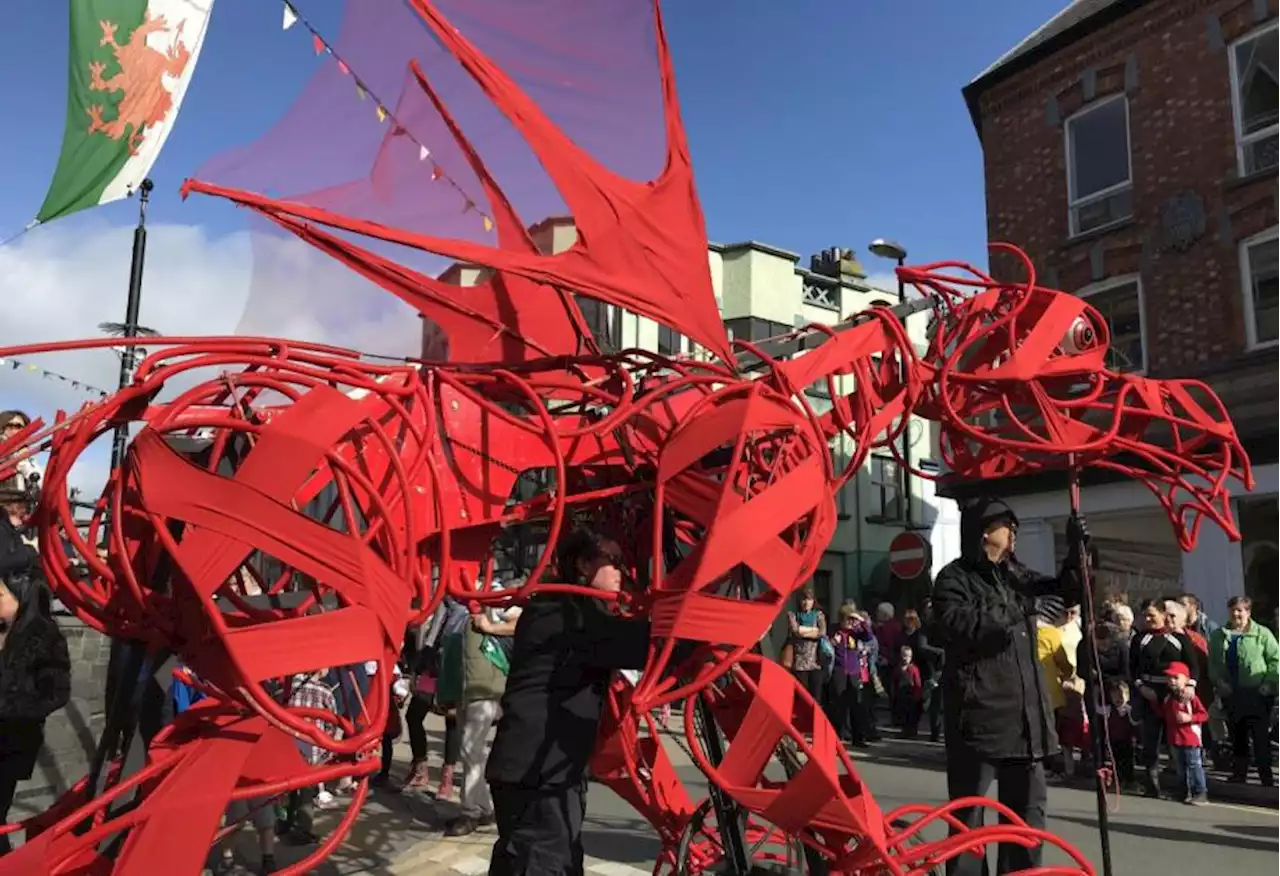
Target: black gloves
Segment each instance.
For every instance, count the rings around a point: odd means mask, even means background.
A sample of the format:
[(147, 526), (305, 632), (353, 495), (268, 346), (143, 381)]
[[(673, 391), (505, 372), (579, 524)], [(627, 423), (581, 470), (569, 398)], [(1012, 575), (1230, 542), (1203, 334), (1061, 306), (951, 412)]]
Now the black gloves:
[(1064, 599), (1060, 596), (1050, 594), (1034, 598), (1031, 613), (1037, 615), (1050, 625), (1059, 626), (1066, 621), (1066, 607)]

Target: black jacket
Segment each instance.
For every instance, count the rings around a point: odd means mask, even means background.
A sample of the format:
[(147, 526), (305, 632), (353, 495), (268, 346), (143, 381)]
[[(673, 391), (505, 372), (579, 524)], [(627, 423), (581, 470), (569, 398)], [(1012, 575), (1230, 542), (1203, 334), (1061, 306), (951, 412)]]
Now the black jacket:
[(21, 535), (11, 522), (6, 514), (0, 512), (0, 580), (11, 575), (34, 571), (38, 558), (36, 549), (22, 541)]
[(1130, 673), (1135, 690), (1150, 686), (1161, 699), (1167, 691), (1168, 680), (1163, 673), (1172, 662), (1182, 662), (1186, 664), (1193, 680), (1200, 681), (1201, 654), (1187, 635), (1183, 633), (1174, 633), (1170, 631), (1151, 632), (1138, 632), (1130, 642)]
[(989, 517), (990, 504), (979, 502), (964, 509), (961, 519), (962, 556), (942, 569), (934, 583), (932, 637), (945, 651), (942, 679), (948, 753), (997, 760), (1043, 759), (1058, 750), (1053, 718), (1037, 656), (1035, 605), (1037, 596), (1060, 596), (1067, 605), (1079, 603), (1080, 586), (1076, 575), (1065, 572), (1057, 578), (1040, 575), (1009, 561), (994, 565), (982, 550), (984, 518)]
[[(1112, 638), (1098, 640), (1098, 661), (1103, 685), (1119, 679), (1130, 684), (1130, 662), (1129, 643), (1117, 627)], [(1092, 714), (1099, 695), (1096, 691), (1099, 680), (1096, 673), (1090, 671), (1090, 639), (1082, 638), (1077, 648), (1076, 663), (1079, 675), (1086, 681), (1086, 703)], [(1105, 689), (1101, 694), (1105, 705)]]
[(913, 662), (919, 669), (923, 680), (934, 678), (941, 670), (944, 663), (944, 650), (931, 643), (923, 627), (912, 632), (905, 635), (904, 644), (912, 648), (913, 656)]
[(486, 771), (488, 782), (542, 789), (580, 785), (595, 744), (608, 682), (614, 669), (643, 669), (649, 645), (649, 623), (618, 618), (606, 611), (596, 599), (572, 596), (545, 596), (532, 598), (517, 621), (508, 677), (501, 703), (502, 712)]
[(6, 773), (12, 769), (23, 779), (31, 776), (39, 749), (43, 743), (43, 724), (49, 715), (66, 705), (70, 698), (71, 684), (70, 658), (65, 638), (55, 622), (47, 617), (34, 617), (21, 629), (11, 632), (0, 655), (0, 760), (4, 760)]

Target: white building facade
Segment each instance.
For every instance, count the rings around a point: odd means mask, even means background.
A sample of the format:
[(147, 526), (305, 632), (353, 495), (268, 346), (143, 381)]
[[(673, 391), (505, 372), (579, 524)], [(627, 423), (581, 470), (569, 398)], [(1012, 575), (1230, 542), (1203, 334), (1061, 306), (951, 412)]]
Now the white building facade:
[[(813, 580), (821, 604), (832, 614), (843, 601), (854, 600), (862, 604), (884, 600), (915, 606), (928, 591), (933, 571), (958, 554), (958, 514), (952, 501), (936, 496), (933, 480), (905, 474), (888, 451), (874, 453), (838, 497), (839, 526)], [(730, 337), (756, 341), (781, 335), (807, 324), (834, 325), (875, 304), (896, 304), (896, 293), (870, 287), (864, 270), (848, 250), (829, 250), (812, 258), (809, 269), (801, 266), (799, 254), (752, 241), (726, 245), (712, 244), (707, 255), (716, 298)], [(639, 348), (670, 355), (700, 355), (689, 341), (663, 325), (630, 312), (582, 299), (582, 311), (604, 346), (614, 349)], [(889, 543), (909, 526), (933, 543), (932, 560), (923, 574), (910, 581), (899, 581), (889, 570)], [(937, 433), (934, 423), (913, 418), (907, 430), (911, 465), (929, 472), (937, 472)], [(572, 245), (577, 235), (570, 219), (551, 219), (531, 228), (536, 243), (545, 252), (559, 252)], [(442, 277), (463, 286), (473, 284), (483, 275), (479, 269), (454, 265)], [(922, 313), (907, 319), (908, 334), (920, 350), (924, 347), (927, 315)], [(809, 403), (819, 412), (831, 404), (823, 387), (809, 390)], [(440, 340), (429, 325), (424, 332), (424, 358), (431, 358)], [(853, 447), (846, 445), (836, 450), (847, 458)]]

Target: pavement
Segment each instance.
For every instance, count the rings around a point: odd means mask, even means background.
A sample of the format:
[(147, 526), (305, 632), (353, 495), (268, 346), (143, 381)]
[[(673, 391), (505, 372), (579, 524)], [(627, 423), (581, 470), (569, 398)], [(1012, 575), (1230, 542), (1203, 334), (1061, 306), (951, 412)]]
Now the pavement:
[[(1111, 799), (1109, 817), (1113, 871), (1120, 876), (1166, 876), (1175, 871), (1204, 876), (1217, 872), (1237, 876), (1273, 876), (1280, 867), (1280, 830), (1274, 789), (1215, 784), (1215, 791), (1231, 791), (1238, 802), (1242, 792), (1257, 805), (1217, 800), (1204, 807), (1126, 796)], [(374, 794), (348, 840), (314, 873), (324, 876), (364, 873), (379, 876), (478, 876), (487, 872), (489, 851), (495, 837), (492, 827), (463, 838), (444, 838), (439, 831), (457, 810), (454, 804), (387, 792)], [(584, 834), (587, 871), (595, 876), (639, 876), (650, 873), (660, 845), (649, 826), (623, 801), (603, 786), (591, 785)], [(926, 741), (891, 738), (855, 755), (855, 764), (884, 812), (910, 802), (942, 803), (946, 799), (943, 747)], [(1048, 829), (1075, 846), (1102, 871), (1096, 798), (1092, 788), (1057, 785), (1050, 788)], [(681, 749), (669, 742), (668, 748), (680, 776), (695, 795), (705, 794), (706, 783)], [(243, 831), (239, 842), (246, 862), (254, 860), (252, 836)], [(277, 857), (282, 864), (296, 860), (300, 850), (281, 847)], [(316, 829), (321, 834), (337, 813), (325, 813)], [(398, 771), (406, 768), (408, 751), (397, 751)], [(1066, 856), (1049, 854), (1045, 863), (1068, 863)]]
[[(1111, 800), (1109, 819), (1114, 873), (1120, 876), (1166, 876), (1178, 872), (1201, 876), (1218, 873), (1236, 876), (1273, 876), (1280, 867), (1279, 826), (1275, 790), (1214, 783), (1210, 805), (1199, 807), (1127, 796)], [(489, 852), (495, 835), (491, 827), (462, 838), (444, 838), (442, 827), (457, 812), (456, 803), (438, 802), (426, 796), (376, 791), (371, 796), (351, 833), (327, 860), (311, 872), (321, 876), (368, 874), (375, 876), (478, 876), (487, 872)], [(639, 876), (650, 873), (660, 845), (650, 827), (623, 801), (603, 786), (591, 785), (584, 834), (587, 871), (594, 876)], [(940, 803), (946, 800), (943, 747), (924, 740), (889, 739), (853, 756), (858, 769), (884, 812), (909, 802)], [(1091, 788), (1056, 785), (1050, 788), (1048, 829), (1079, 848), (1101, 870), (1096, 798)], [(706, 783), (683, 750), (668, 740), (668, 749), (678, 772), (695, 797), (705, 794)], [(256, 842), (251, 832), (243, 829), (234, 840), (238, 858), (251, 867), (257, 861)], [(296, 862), (310, 849), (279, 846), (276, 856), (280, 866)], [(317, 813), (316, 833), (323, 836), (342, 813)], [(441, 751), (441, 719), (429, 718), (433, 754)], [(395, 776), (407, 771), (409, 751), (403, 743), (397, 747)], [(16, 805), (11, 817), (20, 818), (30, 814)]]

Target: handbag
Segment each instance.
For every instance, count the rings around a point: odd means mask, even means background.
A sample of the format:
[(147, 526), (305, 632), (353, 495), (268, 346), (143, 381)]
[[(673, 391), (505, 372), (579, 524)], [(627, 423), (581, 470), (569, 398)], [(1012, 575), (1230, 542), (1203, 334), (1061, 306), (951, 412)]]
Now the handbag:
[(781, 649), (779, 657), (779, 662), (785, 669), (791, 670), (794, 664), (794, 645), (788, 641)]

